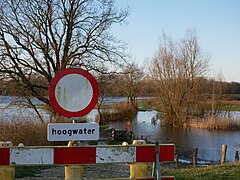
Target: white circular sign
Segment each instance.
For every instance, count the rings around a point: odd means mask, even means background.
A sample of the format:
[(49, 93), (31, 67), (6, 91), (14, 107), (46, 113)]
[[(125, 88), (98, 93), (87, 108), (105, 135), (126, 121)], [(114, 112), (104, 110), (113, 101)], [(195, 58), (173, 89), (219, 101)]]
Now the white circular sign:
[(81, 110), (87, 107), (87, 106), (91, 101), (93, 94), (93, 90), (91, 85), (87, 78), (78, 74), (71, 74), (64, 76), (57, 84), (55, 90), (55, 97), (57, 101), (58, 104), (64, 109), (71, 112), (76, 112)]
[(98, 93), (99, 95), (97, 82), (91, 74), (84, 70), (76, 68), (69, 68), (62, 71), (55, 76), (50, 83), (49, 88), (49, 99), (51, 104), (56, 111), (64, 116), (69, 117), (80, 117), (90, 112), (95, 106), (98, 100)]

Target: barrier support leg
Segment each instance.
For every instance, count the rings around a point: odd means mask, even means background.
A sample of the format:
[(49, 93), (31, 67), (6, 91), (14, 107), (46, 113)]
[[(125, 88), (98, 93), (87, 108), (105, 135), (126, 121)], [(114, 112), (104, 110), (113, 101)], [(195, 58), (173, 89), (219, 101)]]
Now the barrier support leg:
[[(83, 165), (66, 165), (64, 166), (65, 172), (65, 180), (83, 180), (83, 175), (84, 169)], [(80, 147), (81, 145), (80, 141), (69, 141), (68, 146), (69, 147)]]
[(154, 158), (156, 158), (155, 162), (156, 174), (156, 179), (159, 180), (161, 179), (160, 164), (160, 156), (159, 158), (160, 151), (158, 142), (156, 142), (156, 147), (155, 145), (156, 153), (156, 157)]
[[(146, 178), (147, 176), (148, 163), (131, 163), (130, 166), (130, 179), (142, 178)], [(146, 145), (146, 141), (144, 140), (134, 140), (132, 144), (133, 145), (139, 146), (144, 145)]]
[[(0, 166), (0, 180), (14, 180), (15, 176), (15, 166)], [(7, 141), (5, 142), (0, 142), (0, 148), (8, 148), (13, 146), (12, 143), (13, 142)]]

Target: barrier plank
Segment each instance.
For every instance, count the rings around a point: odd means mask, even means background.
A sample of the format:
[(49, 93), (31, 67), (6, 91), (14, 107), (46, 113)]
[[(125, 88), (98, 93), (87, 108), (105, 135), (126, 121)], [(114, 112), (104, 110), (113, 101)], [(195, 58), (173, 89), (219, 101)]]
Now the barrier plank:
[[(146, 162), (155, 162), (155, 145), (145, 145), (143, 146), (105, 146), (73, 147), (22, 147), (0, 148), (0, 166), (7, 165), (49, 165), (72, 164), (84, 164), (107, 163), (123, 163)], [(161, 162), (169, 162), (174, 161), (175, 147), (173, 144), (166, 144), (158, 146), (160, 150), (159, 154)]]

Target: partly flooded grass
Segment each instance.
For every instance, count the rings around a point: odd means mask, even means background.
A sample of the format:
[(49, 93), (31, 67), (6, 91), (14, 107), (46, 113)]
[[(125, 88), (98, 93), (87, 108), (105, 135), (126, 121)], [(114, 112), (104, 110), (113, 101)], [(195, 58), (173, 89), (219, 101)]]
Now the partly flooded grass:
[(213, 165), (206, 167), (195, 167), (197, 168), (189, 167), (172, 168), (164, 167), (162, 169), (162, 175), (167, 176), (174, 176), (176, 180), (181, 179), (189, 179), (194, 180), (205, 179), (209, 180), (224, 179), (240, 179), (240, 174), (239, 170), (240, 168), (240, 164), (230, 163), (231, 164), (219, 165)]

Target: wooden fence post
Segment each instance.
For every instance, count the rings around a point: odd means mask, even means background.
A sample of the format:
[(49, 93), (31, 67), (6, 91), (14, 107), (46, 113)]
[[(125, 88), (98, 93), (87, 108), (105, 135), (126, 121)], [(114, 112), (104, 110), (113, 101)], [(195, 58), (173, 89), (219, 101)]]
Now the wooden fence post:
[(180, 166), (179, 165), (179, 157), (177, 153), (175, 157), (176, 157), (176, 167)]
[(228, 145), (224, 144), (222, 146), (221, 161), (221, 165), (225, 163), (226, 159), (227, 146)]
[(235, 162), (238, 162), (239, 160), (239, 152), (237, 150), (235, 153)]
[(197, 163), (197, 160), (198, 148), (194, 148), (193, 151), (193, 167), (196, 167)]

